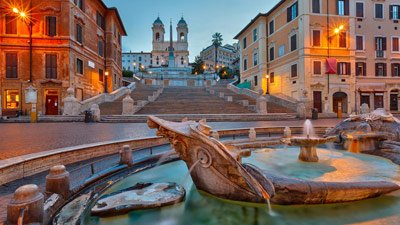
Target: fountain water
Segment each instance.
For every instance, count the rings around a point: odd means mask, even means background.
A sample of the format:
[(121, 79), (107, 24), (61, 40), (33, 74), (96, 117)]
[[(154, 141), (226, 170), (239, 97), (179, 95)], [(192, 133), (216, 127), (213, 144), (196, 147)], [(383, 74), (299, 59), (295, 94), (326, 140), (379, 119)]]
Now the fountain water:
[(333, 142), (337, 138), (333, 136), (324, 138), (322, 137), (316, 137), (314, 128), (310, 120), (306, 120), (303, 128), (304, 136), (302, 137), (297, 137), (285, 138), (284, 137), (283, 142), (289, 145), (296, 146), (300, 147), (300, 152), (299, 157), (298, 157), (300, 161), (309, 162), (318, 162), (319, 160), (317, 153), (317, 151), (316, 146), (331, 142)]
[(183, 185), (187, 182), (186, 181), (195, 167), (199, 164), (197, 163), (200, 163), (202, 159), (197, 160), (191, 167), (190, 167), (188, 172), (184, 177), (184, 178), (181, 183), (181, 186), (185, 186)]

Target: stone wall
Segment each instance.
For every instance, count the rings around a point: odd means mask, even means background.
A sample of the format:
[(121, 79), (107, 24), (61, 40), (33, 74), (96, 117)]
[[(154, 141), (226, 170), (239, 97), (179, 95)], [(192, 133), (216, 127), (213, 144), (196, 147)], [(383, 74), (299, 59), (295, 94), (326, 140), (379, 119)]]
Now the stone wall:
[(98, 157), (110, 155), (117, 153), (121, 150), (124, 145), (130, 145), (132, 149), (136, 150), (151, 147), (163, 145), (169, 143), (166, 139), (158, 137), (151, 137), (153, 138), (127, 140), (111, 142), (106, 142), (59, 149), (45, 152), (18, 157), (0, 161), (0, 185), (19, 179), (26, 177), (49, 170), (53, 166), (63, 164), (61, 165), (66, 165), (91, 159)]

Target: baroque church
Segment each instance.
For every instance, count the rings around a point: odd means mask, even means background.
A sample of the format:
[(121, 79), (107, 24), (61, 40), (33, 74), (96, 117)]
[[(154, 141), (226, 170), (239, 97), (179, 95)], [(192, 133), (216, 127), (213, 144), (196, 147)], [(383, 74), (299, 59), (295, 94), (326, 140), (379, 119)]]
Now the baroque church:
[(188, 26), (186, 22), (183, 17), (179, 21), (176, 28), (177, 38), (175, 42), (173, 39), (173, 34), (172, 21), (170, 24), (170, 36), (169, 41), (165, 41), (165, 28), (163, 23), (159, 17), (158, 17), (153, 24), (152, 31), (153, 31), (152, 54), (152, 68), (165, 67), (184, 68), (189, 66), (188, 36)]

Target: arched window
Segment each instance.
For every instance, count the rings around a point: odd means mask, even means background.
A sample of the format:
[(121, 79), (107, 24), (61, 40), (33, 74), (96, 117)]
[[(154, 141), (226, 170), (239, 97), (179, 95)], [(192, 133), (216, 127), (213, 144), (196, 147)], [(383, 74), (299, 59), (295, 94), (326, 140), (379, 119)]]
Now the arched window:
[(180, 34), (180, 40), (183, 41), (185, 40), (185, 35), (182, 31)]
[(159, 57), (157, 56), (156, 60), (156, 64), (159, 65)]
[(181, 59), (181, 63), (183, 66), (184, 62), (184, 59), (182, 55)]
[(155, 39), (156, 37), (156, 41), (160, 41), (160, 33), (157, 32), (156, 35)]

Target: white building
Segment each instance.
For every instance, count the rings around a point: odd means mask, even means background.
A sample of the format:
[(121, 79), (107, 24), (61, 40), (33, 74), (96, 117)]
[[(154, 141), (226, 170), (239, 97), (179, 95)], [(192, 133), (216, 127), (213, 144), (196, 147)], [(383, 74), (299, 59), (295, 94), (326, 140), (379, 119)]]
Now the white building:
[(152, 63), (152, 54), (147, 52), (132, 52), (122, 53), (122, 66), (124, 70), (127, 70), (135, 72), (139, 71), (140, 68), (145, 69), (147, 69), (151, 67)]
[[(236, 64), (235, 63), (240, 56), (239, 51), (237, 45), (231, 45), (227, 44), (218, 48), (218, 54), (217, 65), (220, 67), (227, 67), (231, 69), (235, 69)], [(214, 45), (210, 45), (210, 46), (204, 49), (200, 54), (200, 56), (206, 66), (206, 71), (214, 71), (215, 69), (215, 47)]]
[[(153, 24), (152, 31), (153, 29), (153, 39), (152, 46), (153, 44), (153, 49), (151, 53), (152, 57), (152, 68), (162, 67), (166, 67), (169, 65), (169, 61), (175, 65), (170, 65), (170, 67), (181, 68), (189, 67), (188, 35), (188, 26), (186, 22), (183, 18), (179, 21), (176, 29), (177, 33), (177, 41), (173, 41), (173, 37), (172, 22), (170, 28), (170, 40), (166, 41), (165, 38), (165, 30), (164, 25), (160, 18), (158, 17)], [(169, 60), (170, 55), (174, 57), (174, 60)], [(170, 52), (170, 46), (172, 46), (172, 52)]]

